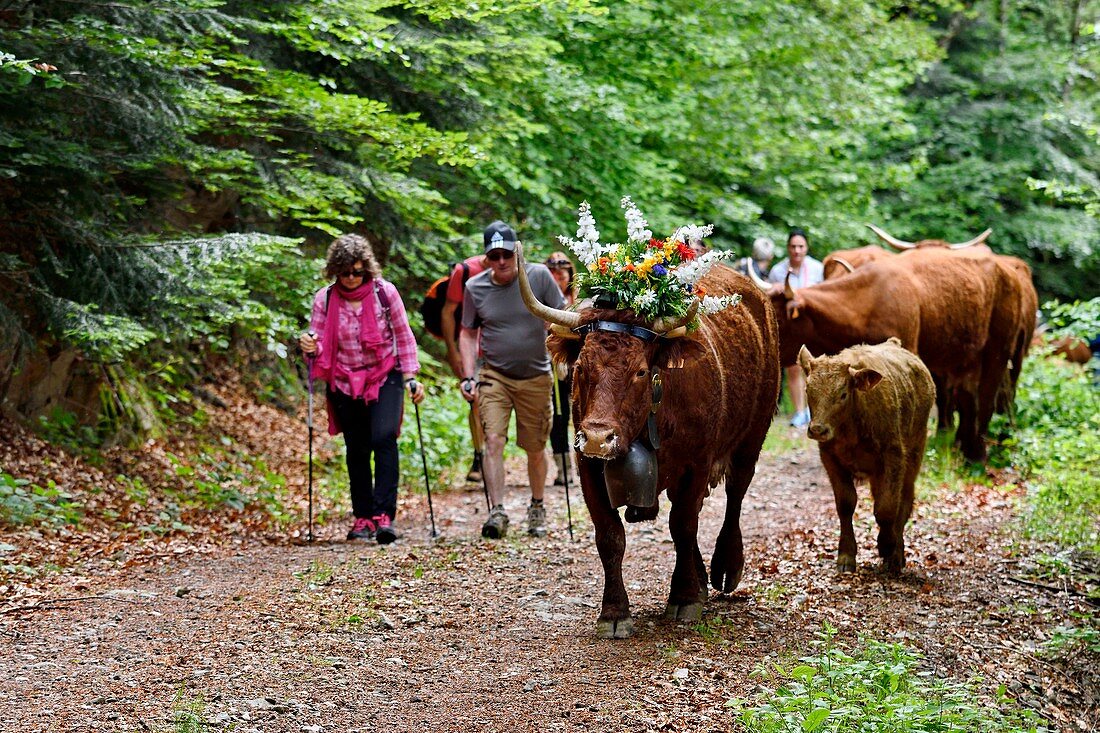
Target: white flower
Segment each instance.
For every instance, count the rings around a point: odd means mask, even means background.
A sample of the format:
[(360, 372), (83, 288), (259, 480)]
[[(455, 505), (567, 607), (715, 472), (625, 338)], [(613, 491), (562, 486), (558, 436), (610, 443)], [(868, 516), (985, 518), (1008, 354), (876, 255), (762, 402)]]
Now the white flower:
[(735, 305), (741, 301), (741, 294), (734, 295), (714, 297), (716, 296), (706, 296), (702, 299), (700, 307), (700, 312), (706, 315), (711, 315), (732, 305)]
[(713, 225), (708, 224), (703, 226), (691, 225), (686, 225), (681, 227), (674, 232), (671, 239), (676, 242), (689, 243), (695, 240), (701, 240), (713, 233)]
[(625, 211), (625, 217), (627, 222), (628, 236), (629, 240), (648, 242), (653, 236), (651, 230), (647, 229), (647, 223), (641, 212), (636, 207), (629, 196), (624, 196), (621, 200), (621, 206)]
[(594, 243), (599, 241), (599, 231), (595, 229), (595, 221), (591, 213), (590, 205), (587, 201), (583, 201), (579, 208), (577, 238), (581, 240)]
[(678, 280), (693, 290), (695, 285), (715, 264), (722, 260), (729, 259), (735, 254), (731, 251), (710, 250), (697, 258), (683, 263), (672, 271)]
[(655, 291), (651, 290), (646, 290), (634, 297), (631, 305), (636, 312), (640, 311), (647, 306), (653, 303), (657, 300), (657, 295)]

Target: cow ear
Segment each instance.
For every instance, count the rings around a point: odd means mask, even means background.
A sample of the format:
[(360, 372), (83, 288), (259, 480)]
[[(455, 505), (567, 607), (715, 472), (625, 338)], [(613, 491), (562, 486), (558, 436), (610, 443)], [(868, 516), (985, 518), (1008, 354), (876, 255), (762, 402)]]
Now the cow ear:
[(810, 374), (814, 358), (805, 345), (803, 345), (800, 349), (798, 356), (798, 363), (807, 376)]
[(546, 345), (551, 357), (554, 362), (563, 363), (571, 365), (577, 361), (582, 343), (581, 339), (563, 337), (552, 333), (546, 340)]
[(705, 355), (706, 349), (699, 343), (697, 339), (682, 337), (664, 341), (660, 347), (659, 358), (656, 363), (663, 364), (664, 368), (681, 368), (692, 363)]
[(856, 390), (865, 391), (869, 390), (875, 387), (883, 378), (881, 373), (873, 369), (856, 369), (853, 367), (849, 367), (849, 372), (853, 381), (853, 385)]

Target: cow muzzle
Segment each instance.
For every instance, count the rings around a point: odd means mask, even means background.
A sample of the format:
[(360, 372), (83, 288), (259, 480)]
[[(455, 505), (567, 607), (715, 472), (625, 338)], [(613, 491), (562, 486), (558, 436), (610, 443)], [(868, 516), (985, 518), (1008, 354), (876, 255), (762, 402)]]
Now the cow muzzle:
[(625, 447), (617, 431), (612, 428), (596, 425), (582, 427), (575, 432), (574, 448), (587, 457), (606, 460), (616, 457), (624, 452)]
[(832, 438), (832, 431), (828, 426), (812, 420), (807, 429), (807, 435), (810, 439), (821, 442), (826, 442)]

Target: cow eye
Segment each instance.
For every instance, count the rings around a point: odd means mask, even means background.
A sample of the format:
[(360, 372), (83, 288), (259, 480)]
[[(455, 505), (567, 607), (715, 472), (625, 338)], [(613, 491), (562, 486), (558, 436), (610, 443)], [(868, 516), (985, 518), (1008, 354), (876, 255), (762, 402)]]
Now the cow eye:
[(847, 390), (844, 390), (839, 393), (838, 398), (841, 401), (847, 400), (848, 394)]
[(637, 379), (638, 378), (643, 378), (648, 375), (648, 371), (645, 367), (641, 369), (640, 368), (636, 374)]

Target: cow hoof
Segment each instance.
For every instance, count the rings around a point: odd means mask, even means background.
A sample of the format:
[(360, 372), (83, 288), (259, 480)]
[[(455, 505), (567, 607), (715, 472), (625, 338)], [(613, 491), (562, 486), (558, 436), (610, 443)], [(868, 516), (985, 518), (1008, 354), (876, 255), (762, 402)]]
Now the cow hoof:
[(684, 621), (699, 621), (702, 617), (703, 603), (695, 603), (680, 605), (670, 603), (666, 606), (665, 619)]
[(856, 563), (854, 558), (849, 556), (839, 556), (837, 559), (837, 571), (841, 573), (855, 572), (857, 568)]
[(634, 626), (632, 618), (628, 617), (624, 619), (614, 620), (601, 620), (597, 622), (597, 637), (604, 639), (623, 639), (628, 638), (634, 634)]

